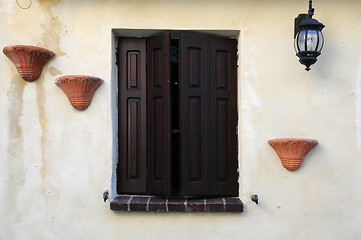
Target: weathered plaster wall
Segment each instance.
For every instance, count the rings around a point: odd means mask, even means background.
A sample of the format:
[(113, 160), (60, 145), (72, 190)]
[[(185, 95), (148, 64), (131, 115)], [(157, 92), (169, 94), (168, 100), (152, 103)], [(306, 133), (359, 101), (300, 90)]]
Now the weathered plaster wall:
[[(330, 0), (314, 0), (315, 17), (327, 26), (324, 30), (325, 46), (318, 61), (308, 73), (298, 62), (293, 49), (293, 18), (307, 10), (308, 1), (254, 0), (202, 0), (194, 1), (164, 0), (105, 0), (33, 0), (30, 8), (26, 10), (19, 8), (15, 0), (0, 1), (0, 48), (14, 44), (36, 45), (50, 49), (57, 55), (45, 66), (41, 78), (31, 84), (21, 80), (13, 65), (3, 54), (0, 58), (1, 85), (0, 91), (0, 239), (254, 239), (361, 239), (361, 187), (361, 33), (361, 2), (357, 0), (334, 1)], [(112, 122), (111, 99), (113, 71), (112, 52), (112, 28), (154, 29), (199, 29), (240, 30), (239, 42), (240, 66), (238, 71), (239, 79), (240, 196), (245, 205), (243, 214), (191, 214), (117, 213), (109, 210), (109, 203), (102, 202), (102, 191), (111, 188), (112, 166)], [(87, 74), (100, 77), (106, 81), (95, 93), (91, 106), (85, 111), (80, 112), (71, 107), (65, 95), (53, 82), (56, 77), (68, 74)], [(320, 143), (307, 157), (301, 169), (290, 173), (282, 167), (276, 154), (266, 141), (277, 137), (305, 137), (318, 139)], [(261, 204), (257, 205), (250, 201), (251, 191), (259, 194)], [(18, 0), (25, 7), (30, 0)]]

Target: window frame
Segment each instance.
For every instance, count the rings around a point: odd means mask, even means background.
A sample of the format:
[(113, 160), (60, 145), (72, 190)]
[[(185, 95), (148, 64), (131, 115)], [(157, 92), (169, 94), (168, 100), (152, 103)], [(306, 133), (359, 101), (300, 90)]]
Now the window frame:
[[(122, 197), (117, 192), (116, 186), (117, 184), (117, 172), (116, 167), (118, 163), (118, 134), (118, 111), (117, 107), (118, 99), (118, 73), (116, 58), (116, 49), (118, 45), (117, 41), (119, 37), (137, 37), (146, 38), (155, 34), (163, 32), (180, 32), (176, 30), (157, 30), (125, 29), (114, 29), (112, 32), (112, 88), (112, 114), (113, 136), (113, 163), (112, 182), (112, 186), (111, 197), (115, 205), (114, 200), (118, 199)], [(239, 30), (213, 30), (209, 31), (203, 30), (183, 31), (182, 32), (198, 33), (216, 35), (223, 37), (231, 37), (237, 40), (237, 44), (239, 45)], [(226, 211), (225, 204), (227, 198), (219, 198), (219, 204), (224, 211)], [(237, 198), (239, 202), (237, 202), (236, 206), (237, 212), (242, 208), (238, 207), (242, 205), (241, 201)], [(237, 73), (237, 82), (237, 86), (239, 83), (239, 73)], [(237, 146), (240, 137), (241, 136), (237, 135)], [(147, 201), (149, 205), (153, 200), (148, 200)], [(210, 209), (204, 205), (204, 210)], [(237, 159), (238, 167), (239, 170), (239, 159)], [(203, 201), (203, 203), (207, 202), (206, 197)], [(188, 197), (186, 197), (182, 200), (180, 196), (181, 202)], [(111, 209), (117, 210), (115, 206)], [(149, 210), (149, 206), (145, 209)], [(139, 196), (134, 196), (135, 199)], [(129, 205), (126, 209), (129, 210)], [(236, 91), (238, 92), (238, 86)], [(238, 69), (235, 71), (238, 72)], [(129, 200), (128, 198), (127, 204)], [(237, 111), (238, 113), (238, 106)], [(239, 182), (239, 175), (238, 180)], [(167, 200), (168, 203), (168, 197)]]

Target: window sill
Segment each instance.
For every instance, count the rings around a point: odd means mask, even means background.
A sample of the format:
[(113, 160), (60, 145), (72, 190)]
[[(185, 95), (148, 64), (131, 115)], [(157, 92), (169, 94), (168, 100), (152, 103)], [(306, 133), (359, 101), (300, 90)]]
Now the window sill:
[(160, 197), (150, 196), (137, 196), (121, 195), (117, 195), (110, 203), (110, 209), (116, 211), (139, 212), (243, 212), (243, 205), (242, 201), (238, 198), (227, 197), (221, 198), (187, 198), (183, 197), (175, 198)]

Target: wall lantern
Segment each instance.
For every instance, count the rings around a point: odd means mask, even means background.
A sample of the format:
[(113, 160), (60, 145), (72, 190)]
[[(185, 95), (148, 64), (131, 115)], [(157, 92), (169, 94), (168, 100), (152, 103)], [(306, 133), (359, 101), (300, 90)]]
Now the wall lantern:
[(322, 48), (324, 43), (323, 35), (321, 31), (326, 26), (311, 17), (314, 15), (314, 8), (312, 8), (312, 0), (309, 0), (309, 7), (308, 14), (299, 14), (297, 18), (295, 18), (294, 39), (294, 45), (296, 54), (300, 59), (300, 63), (306, 66), (306, 71), (310, 71), (310, 66), (316, 62), (318, 57), (321, 53)]

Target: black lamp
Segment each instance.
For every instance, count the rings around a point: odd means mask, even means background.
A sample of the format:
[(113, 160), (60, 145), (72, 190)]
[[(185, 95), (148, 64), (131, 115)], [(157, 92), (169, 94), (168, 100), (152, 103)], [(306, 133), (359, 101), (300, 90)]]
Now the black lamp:
[(314, 8), (312, 8), (312, 0), (309, 0), (309, 7), (308, 14), (299, 14), (297, 18), (295, 18), (294, 41), (294, 45), (296, 54), (300, 59), (300, 63), (306, 66), (306, 71), (310, 71), (310, 66), (316, 62), (318, 57), (321, 53), (322, 48), (324, 43), (324, 39), (323, 35), (321, 31), (326, 26), (311, 17), (314, 15)]

